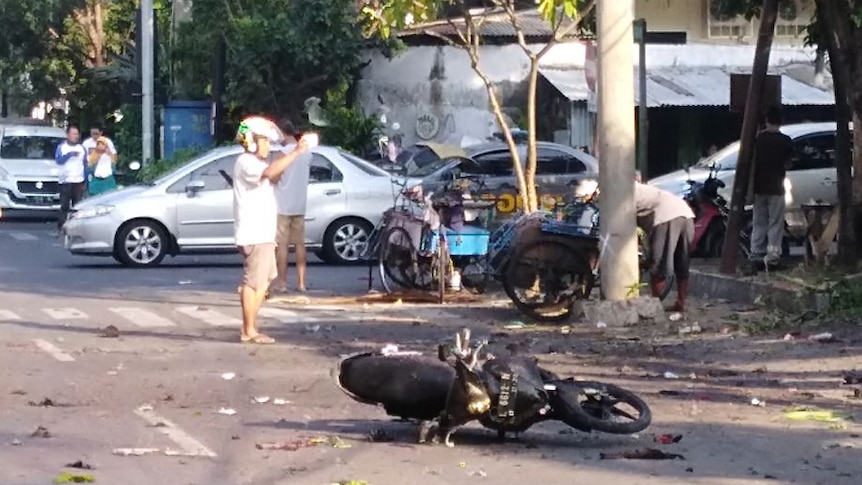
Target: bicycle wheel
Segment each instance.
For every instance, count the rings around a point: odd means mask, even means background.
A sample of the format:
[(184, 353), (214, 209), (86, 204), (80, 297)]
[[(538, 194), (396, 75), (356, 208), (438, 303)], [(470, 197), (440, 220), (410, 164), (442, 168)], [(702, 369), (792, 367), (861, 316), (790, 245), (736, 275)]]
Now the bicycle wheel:
[(383, 233), (380, 242), (378, 262), (380, 277), (384, 288), (387, 293), (393, 293), (396, 285), (405, 288), (415, 288), (417, 283), (417, 276), (419, 272), (419, 263), (416, 249), (407, 231), (400, 227), (393, 227)]
[(556, 386), (556, 392), (552, 393), (551, 403), (557, 418), (571, 427), (582, 430), (595, 430), (615, 434), (635, 434), (645, 429), (651, 424), (651, 410), (643, 400), (633, 392), (611, 384), (588, 381), (565, 380), (551, 383)]
[(594, 282), (592, 272), (586, 259), (567, 245), (555, 240), (540, 240), (526, 246), (513, 257), (504, 275), (503, 284), (506, 293), (521, 312), (534, 320), (545, 322), (561, 322), (570, 318), (575, 300), (587, 297), (591, 291)]

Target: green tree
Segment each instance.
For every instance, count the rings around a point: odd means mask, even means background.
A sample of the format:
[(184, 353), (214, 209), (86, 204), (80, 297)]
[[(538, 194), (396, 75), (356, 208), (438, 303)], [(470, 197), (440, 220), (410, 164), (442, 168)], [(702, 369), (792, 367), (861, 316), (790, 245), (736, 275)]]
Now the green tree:
[[(827, 52), (833, 77), (836, 102), (836, 118), (838, 122), (835, 157), (838, 197), (841, 214), (841, 224), (839, 232), (838, 251), (839, 261), (848, 266), (853, 267), (858, 259), (856, 211), (862, 203), (862, 177), (853, 177), (853, 173), (859, 173), (862, 168), (862, 157), (853, 157), (850, 150), (849, 120), (853, 120), (853, 151), (858, 154), (862, 148), (862, 3), (855, 0), (815, 0), (816, 11), (807, 30), (806, 44), (817, 46), (820, 52)], [(763, 2), (759, 0), (724, 0), (725, 13), (744, 15), (748, 18), (759, 16), (763, 7)], [(779, 9), (785, 0), (779, 0)]]
[[(490, 0), (479, 2), (464, 0), (364, 0), (362, 12), (365, 18), (369, 20), (366, 33), (379, 33), (387, 37), (392, 35), (392, 31), (411, 26), (415, 23), (422, 22), (442, 17), (456, 33), (455, 37), (442, 36), (431, 30), (424, 30), (426, 34), (439, 37), (450, 45), (464, 50), (468, 55), (473, 69), (485, 85), (493, 112), (502, 131), (510, 150), (524, 210), (529, 213), (538, 209), (538, 201), (535, 177), (537, 157), (536, 138), (536, 97), (539, 61), (559, 41), (568, 36), (588, 29), (595, 1), (577, 0), (540, 0), (533, 2), (513, 0)], [(482, 26), (487, 14), (498, 13), (506, 16), (516, 33), (518, 44), (529, 61), (527, 104), (528, 159), (524, 170), (510, 128), (507, 123), (493, 82), (482, 70), (479, 64), (482, 43)], [(517, 12), (525, 7), (536, 8), (549, 23), (553, 31), (552, 38), (537, 51), (527, 44), (524, 30)]]
[(361, 56), (362, 48), (376, 45), (376, 40), (363, 38), (361, 29), (357, 27), (358, 12), (353, 2), (325, 0), (226, 0), (195, 0), (192, 10), (193, 21), (181, 25), (172, 57), (176, 74), (178, 93), (194, 99), (207, 99), (211, 96), (216, 46), (221, 38), (227, 43), (227, 55), (225, 100), (229, 118), (237, 118), (249, 113), (264, 113), (298, 119), (302, 114), (304, 100), (313, 96), (321, 97), (344, 80), (351, 84), (357, 79), (363, 66)]

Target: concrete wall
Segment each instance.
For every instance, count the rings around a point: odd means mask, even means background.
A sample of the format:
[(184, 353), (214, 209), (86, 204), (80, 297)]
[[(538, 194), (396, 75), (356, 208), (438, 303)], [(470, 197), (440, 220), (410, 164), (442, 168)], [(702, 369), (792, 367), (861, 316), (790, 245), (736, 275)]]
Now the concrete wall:
[[(378, 113), (388, 108), (388, 123), (399, 123), (405, 146), (419, 140), (417, 125), (430, 126), (436, 123), (439, 128), (432, 141), (460, 144), (471, 139), (482, 141), (500, 129), (491, 110), (487, 89), (482, 80), (473, 70), (467, 53), (460, 49), (450, 47), (421, 46), (410, 48), (391, 60), (377, 53), (370, 54), (371, 64), (366, 68), (358, 87), (359, 102), (367, 114)], [(517, 120), (525, 107), (525, 87), (522, 82), (528, 75), (530, 62), (519, 46), (484, 46), (480, 55), (480, 67), (497, 87), (498, 97), (512, 120)]]

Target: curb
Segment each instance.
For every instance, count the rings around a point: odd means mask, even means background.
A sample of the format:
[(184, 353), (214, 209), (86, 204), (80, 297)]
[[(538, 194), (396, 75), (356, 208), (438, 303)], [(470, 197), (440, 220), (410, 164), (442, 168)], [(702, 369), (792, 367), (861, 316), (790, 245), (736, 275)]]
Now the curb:
[(736, 276), (712, 273), (691, 269), (690, 274), (690, 291), (692, 295), (713, 299), (723, 299), (731, 302), (765, 306), (791, 313), (799, 313), (809, 311), (823, 312), (828, 311), (831, 305), (831, 295), (827, 293), (803, 288), (791, 289), (778, 287), (765, 282), (754, 281)]

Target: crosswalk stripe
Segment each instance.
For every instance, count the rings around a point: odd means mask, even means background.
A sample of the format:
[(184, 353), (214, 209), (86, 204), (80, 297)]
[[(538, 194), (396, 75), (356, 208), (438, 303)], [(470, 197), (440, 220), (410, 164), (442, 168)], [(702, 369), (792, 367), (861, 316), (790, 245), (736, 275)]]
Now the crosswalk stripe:
[(53, 357), (57, 360), (63, 362), (71, 362), (75, 360), (72, 356), (64, 352), (60, 349), (51, 343), (42, 339), (34, 339), (33, 342), (35, 345)]
[(88, 318), (87, 314), (78, 310), (74, 308), (69, 307), (67, 308), (46, 308), (42, 310), (52, 318), (56, 320), (81, 319), (85, 319)]
[(238, 318), (229, 316), (214, 310), (201, 306), (185, 306), (179, 307), (176, 310), (186, 315), (196, 319), (201, 320), (210, 325), (215, 326), (235, 327), (238, 328), (242, 325), (242, 320)]
[(328, 318), (319, 312), (315, 316), (305, 312), (289, 310), (281, 308), (264, 307), (259, 310), (259, 315), (266, 318), (272, 318), (282, 323), (309, 323), (325, 321), (332, 321), (334, 318)]
[(13, 238), (19, 241), (35, 241), (39, 238), (32, 234), (24, 232), (9, 232), (8, 234)]
[(138, 327), (145, 328), (172, 327), (177, 325), (175, 323), (148, 310), (136, 307), (115, 307), (108, 310), (127, 320)]
[(6, 321), (21, 320), (22, 318), (16, 313), (9, 310), (0, 309), (0, 321)]

